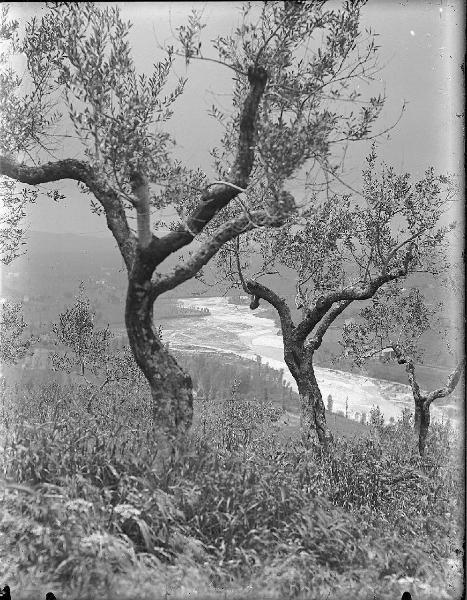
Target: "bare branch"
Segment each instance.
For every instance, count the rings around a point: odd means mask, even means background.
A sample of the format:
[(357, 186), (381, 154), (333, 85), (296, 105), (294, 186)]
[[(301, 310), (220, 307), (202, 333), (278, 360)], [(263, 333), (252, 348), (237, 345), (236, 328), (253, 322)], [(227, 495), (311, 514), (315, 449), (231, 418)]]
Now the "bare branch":
[(248, 77), (250, 84), (250, 90), (244, 102), (240, 117), (239, 134), (236, 157), (230, 171), (230, 175), (225, 182), (216, 182), (208, 185), (204, 190), (199, 204), (193, 211), (186, 221), (186, 227), (181, 226), (179, 230), (161, 238), (161, 242), (165, 246), (166, 256), (190, 243), (195, 235), (201, 232), (204, 228), (220, 210), (229, 204), (231, 200), (248, 187), (249, 179), (254, 160), (254, 151), (256, 140), (256, 120), (259, 106), (267, 81), (267, 71), (261, 67), (249, 67)]
[(146, 177), (138, 173), (134, 173), (131, 181), (133, 192), (137, 198), (137, 202), (132, 202), (136, 209), (137, 214), (138, 246), (143, 249), (148, 247), (152, 240), (152, 234), (150, 226), (150, 199), (148, 182)]
[(53, 182), (65, 179), (72, 179), (87, 184), (88, 179), (93, 175), (93, 171), (89, 164), (83, 161), (72, 159), (66, 159), (51, 163), (47, 163), (39, 166), (28, 166), (18, 162), (11, 158), (6, 156), (0, 156), (0, 174), (25, 184), (32, 185)]
[[(232, 70), (237, 74), (245, 75), (247, 74), (238, 69), (232, 65), (217, 59), (200, 55), (199, 56), (191, 55), (189, 60), (197, 60), (216, 63)], [(186, 54), (174, 50), (173, 55), (181, 57), (186, 58)]]
[(378, 276), (367, 284), (363, 286), (353, 285), (331, 292), (326, 295), (319, 298), (313, 309), (308, 311), (307, 316), (297, 325), (296, 332), (296, 339), (303, 342), (335, 302), (349, 301), (349, 305), (353, 300), (366, 300), (372, 298), (378, 289), (385, 284), (398, 278), (407, 275), (408, 264), (403, 267), (393, 272)]
[(433, 391), (429, 393), (426, 399), (426, 402), (428, 406), (435, 400), (449, 395), (452, 393), (459, 382), (462, 372), (465, 366), (465, 358), (458, 363), (455, 370), (450, 374), (446, 386), (442, 388)]
[(248, 291), (245, 280), (243, 274), (240, 259), (239, 248), (240, 240), (238, 236), (236, 239), (236, 247), (234, 251), (235, 258), (238, 275), (243, 289), (245, 291), (248, 293)]
[(254, 308), (259, 307), (259, 298), (265, 300), (275, 308), (280, 318), (282, 333), (284, 339), (289, 339), (295, 328), (295, 326), (292, 319), (290, 310), (285, 300), (277, 295), (276, 293), (266, 286), (256, 281), (247, 281), (246, 284), (247, 291), (256, 299), (255, 304), (252, 303)]
[(324, 317), (321, 321), (312, 340), (313, 349), (315, 350), (319, 348), (322, 342), (323, 337), (326, 332), (331, 325), (335, 320), (352, 302), (352, 300), (347, 300), (342, 302), (331, 308), (331, 310), (326, 313)]
[[(194, 276), (219, 250), (224, 244), (244, 233), (258, 227), (268, 226), (269, 227), (280, 227), (284, 224), (285, 215), (279, 213), (272, 215), (264, 210), (252, 211), (249, 216), (244, 215), (240, 217), (232, 219), (223, 223), (205, 243), (183, 264), (178, 266), (170, 273), (164, 276), (159, 275), (153, 283), (152, 290), (152, 297), (154, 302), (156, 297), (165, 292), (176, 287), (180, 284)], [(155, 242), (156, 249), (159, 244)], [(164, 242), (164, 238), (160, 241)]]
[(135, 238), (128, 225), (127, 219), (123, 205), (116, 191), (108, 185), (103, 176), (98, 173), (86, 162), (74, 159), (66, 159), (33, 167), (22, 164), (9, 157), (1, 156), (0, 161), (0, 175), (4, 175), (25, 184), (34, 185), (69, 179), (83, 183), (96, 197), (104, 209), (108, 226), (116, 240), (128, 270), (130, 270), (133, 263), (136, 244)]
[(410, 246), (405, 258), (405, 262), (409, 263), (412, 256), (413, 241), (421, 235), (427, 229), (423, 229), (412, 235), (410, 238), (409, 238), (399, 244), (390, 252), (385, 261), (382, 272), (383, 274), (387, 274), (387, 269), (391, 260), (401, 248), (410, 243)]
[(417, 402), (424, 400), (423, 396), (416, 378), (415, 367), (414, 362), (412, 358), (406, 356), (399, 345), (394, 343), (389, 346), (393, 349), (399, 364), (405, 364), (405, 369), (407, 373), (408, 379), (413, 393), (414, 399)]
[(422, 401), (429, 407), (434, 400), (450, 395), (454, 390), (459, 382), (465, 366), (465, 358), (460, 361), (453, 372), (449, 376), (445, 387), (435, 390), (424, 396), (421, 391), (416, 378), (415, 367), (413, 359), (405, 355), (400, 347), (396, 344), (391, 344), (390, 346), (394, 351), (399, 364), (405, 364), (405, 368), (408, 376), (409, 382), (413, 392), (414, 398), (417, 401)]

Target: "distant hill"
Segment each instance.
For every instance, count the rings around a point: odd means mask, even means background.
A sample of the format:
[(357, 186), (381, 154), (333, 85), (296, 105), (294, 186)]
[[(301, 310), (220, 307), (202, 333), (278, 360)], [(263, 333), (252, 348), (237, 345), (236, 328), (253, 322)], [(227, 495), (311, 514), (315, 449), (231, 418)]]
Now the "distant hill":
[[(81, 281), (88, 282), (92, 286), (98, 281), (102, 279), (122, 291), (126, 288), (126, 280), (125, 267), (116, 244), (111, 235), (93, 236), (64, 233), (54, 233), (31, 231), (26, 236), (25, 254), (6, 267), (1, 268), (2, 295), (20, 297), (25, 295), (31, 297), (45, 294), (61, 296), (65, 292), (74, 293)], [(267, 276), (262, 279), (267, 285), (271, 285), (279, 295), (286, 297), (294, 313), (297, 317), (294, 300), (296, 291), (294, 274), (290, 269), (282, 268), (279, 275)], [(197, 294), (213, 296), (225, 293), (227, 287), (218, 285), (214, 282), (214, 266), (208, 266), (207, 278), (212, 284), (207, 294), (206, 287), (194, 280), (185, 283), (167, 295), (181, 297)], [(418, 286), (429, 299), (447, 299), (448, 291), (438, 285), (433, 278), (419, 274), (408, 280), (408, 286)], [(173, 268), (181, 258), (179, 253), (168, 258), (163, 264), (161, 270), (165, 272)], [(362, 306), (356, 304), (346, 311), (346, 315), (350, 315)], [(252, 267), (258, 266), (259, 262), (253, 256)]]
[[(77, 294), (80, 283), (84, 282), (88, 294), (98, 309), (98, 319), (103, 322), (122, 323), (127, 280), (125, 267), (117, 246), (111, 235), (99, 237), (60, 233), (48, 233), (32, 231), (27, 234), (25, 249), (26, 253), (11, 264), (1, 269), (1, 295), (7, 299), (23, 302), (25, 315), (30, 323), (43, 323), (55, 320), (65, 305), (69, 305)], [(196, 280), (188, 282), (163, 297), (168, 299), (183, 296), (199, 295), (205, 288)], [(163, 272), (169, 270), (177, 264), (178, 256), (165, 260)]]

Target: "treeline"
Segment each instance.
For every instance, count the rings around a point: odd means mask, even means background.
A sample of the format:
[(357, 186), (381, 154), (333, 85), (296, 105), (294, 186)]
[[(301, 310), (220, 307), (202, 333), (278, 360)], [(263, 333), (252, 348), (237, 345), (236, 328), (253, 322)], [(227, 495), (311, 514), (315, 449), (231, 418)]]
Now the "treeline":
[(235, 393), (248, 400), (271, 403), (275, 406), (290, 410), (298, 410), (299, 404), (299, 396), (283, 378), (284, 371), (275, 369), (263, 363), (259, 355), (255, 361), (232, 354), (223, 354), (206, 352), (200, 353), (172, 351), (180, 363), (191, 375), (195, 391), (207, 399), (216, 398), (223, 400), (232, 394), (232, 388), (235, 387)]
[[(211, 314), (208, 308), (191, 306), (186, 307), (177, 302), (172, 299), (158, 299), (154, 309), (154, 321), (157, 323), (162, 320), (181, 318), (195, 318), (207, 316)], [(120, 305), (115, 303), (122, 301), (115, 296), (112, 301), (114, 305), (109, 307), (106, 303), (96, 298), (92, 297), (92, 304), (95, 309), (97, 322), (102, 325), (109, 322), (114, 324), (122, 322), (122, 313)]]
[(180, 304), (173, 304), (173, 302), (161, 302), (157, 304), (155, 318), (157, 320), (175, 318), (198, 317), (203, 317), (211, 314), (208, 308), (202, 307), (195, 307), (193, 306), (185, 307)]

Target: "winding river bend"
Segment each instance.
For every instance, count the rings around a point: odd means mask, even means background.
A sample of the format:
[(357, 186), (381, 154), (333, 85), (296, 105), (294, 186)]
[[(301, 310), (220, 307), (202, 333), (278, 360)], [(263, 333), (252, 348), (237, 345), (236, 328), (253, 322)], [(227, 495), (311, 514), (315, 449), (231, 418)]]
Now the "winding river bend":
[[(281, 337), (276, 334), (278, 330), (273, 320), (265, 317), (259, 317), (250, 310), (248, 305), (236, 305), (222, 297), (181, 298), (177, 302), (185, 307), (208, 308), (211, 314), (203, 317), (168, 320), (162, 323), (164, 339), (175, 349), (184, 350), (233, 353), (246, 358), (255, 359), (259, 354), (264, 362), (275, 368), (284, 370), (284, 378), (296, 390), (296, 385), (283, 360), (283, 347)], [(324, 399), (331, 393), (335, 411), (344, 410), (347, 398), (349, 416), (357, 416), (363, 412), (368, 413), (373, 406), (379, 406), (386, 420), (399, 418), (404, 408), (413, 409), (413, 402), (409, 386), (336, 370), (316, 367), (316, 374)], [(446, 418), (441, 408), (432, 407), (432, 420)]]

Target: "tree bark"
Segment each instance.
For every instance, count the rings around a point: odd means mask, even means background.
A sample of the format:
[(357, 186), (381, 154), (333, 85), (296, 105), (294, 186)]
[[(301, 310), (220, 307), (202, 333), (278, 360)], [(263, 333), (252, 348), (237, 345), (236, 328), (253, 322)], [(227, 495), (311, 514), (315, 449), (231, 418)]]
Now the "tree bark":
[(319, 386), (315, 376), (313, 361), (313, 352), (311, 347), (305, 347), (284, 336), (284, 359), (297, 384), (300, 400), (300, 425), (302, 441), (306, 447), (318, 443), (326, 449), (331, 441), (332, 437), (326, 424), (325, 407)]
[(430, 407), (429, 403), (425, 401), (419, 408), (420, 420), (419, 419), (418, 442), (419, 453), (422, 458), (425, 452), (427, 438), (431, 419), (430, 414)]
[(420, 456), (423, 456), (425, 451), (427, 437), (431, 419), (430, 412), (430, 404), (428, 403), (426, 398), (420, 395), (416, 396), (414, 394), (414, 403), (415, 407), (414, 418), (414, 433), (418, 441), (418, 447)]
[(140, 283), (130, 278), (126, 301), (125, 320), (130, 346), (138, 365), (144, 374), (149, 384), (151, 392), (153, 427), (161, 435), (161, 451), (164, 456), (189, 429), (192, 423), (193, 409), (192, 382), (190, 376), (185, 373), (165, 348), (153, 325), (153, 302), (150, 296), (150, 280)]
[(300, 399), (301, 415), (300, 413), (301, 435), (305, 446), (312, 444), (318, 443), (326, 449), (331, 441), (331, 436), (326, 424), (325, 407), (319, 387), (314, 373), (314, 369), (309, 367), (305, 370), (300, 372), (297, 382)]
[[(296, 381), (300, 398), (300, 424), (302, 441), (306, 447), (317, 442), (326, 449), (332, 440), (332, 436), (326, 424), (325, 407), (315, 375), (313, 364), (314, 349), (320, 345), (315, 341), (305, 345), (306, 336), (298, 335), (298, 327), (295, 328), (287, 302), (270, 289), (256, 281), (247, 281), (244, 286), (244, 290), (253, 296), (250, 306), (253, 310), (259, 306), (259, 298), (266, 300), (277, 310), (280, 318), (284, 349), (284, 359), (290, 372)], [(336, 315), (346, 308), (339, 305)]]
[(414, 404), (415, 408), (414, 415), (414, 431), (417, 436), (418, 436), (420, 432), (421, 418), (423, 402), (423, 400), (418, 400), (418, 399), (414, 397)]

